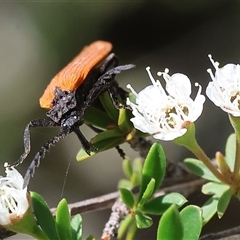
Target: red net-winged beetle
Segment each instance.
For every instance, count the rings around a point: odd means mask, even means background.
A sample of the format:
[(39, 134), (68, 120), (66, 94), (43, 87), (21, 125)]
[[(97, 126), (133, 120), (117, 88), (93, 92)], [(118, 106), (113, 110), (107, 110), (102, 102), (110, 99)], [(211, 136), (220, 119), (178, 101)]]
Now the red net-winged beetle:
[(99, 40), (94, 42), (85, 48), (64, 68), (53, 78), (45, 90), (40, 100), (40, 106), (48, 110), (46, 114), (48, 118), (44, 119), (37, 119), (29, 122), (24, 131), (24, 152), (15, 163), (8, 165), (8, 167), (20, 165), (28, 155), (30, 151), (30, 128), (35, 127), (60, 127), (60, 132), (42, 146), (33, 159), (25, 175), (24, 182), (24, 187), (28, 185), (30, 178), (34, 173), (35, 169), (40, 163), (40, 159), (44, 157), (46, 152), (55, 144), (72, 132), (76, 134), (86, 152), (90, 155), (90, 152), (95, 150), (94, 146), (85, 138), (79, 128), (84, 122), (83, 116), (85, 111), (100, 94), (108, 90), (114, 104), (118, 108), (125, 108), (118, 100), (118, 93), (112, 84), (115, 79), (115, 76), (124, 70), (129, 70), (135, 66), (132, 64), (118, 66), (118, 60), (115, 54), (111, 52), (112, 48), (112, 44), (109, 42)]

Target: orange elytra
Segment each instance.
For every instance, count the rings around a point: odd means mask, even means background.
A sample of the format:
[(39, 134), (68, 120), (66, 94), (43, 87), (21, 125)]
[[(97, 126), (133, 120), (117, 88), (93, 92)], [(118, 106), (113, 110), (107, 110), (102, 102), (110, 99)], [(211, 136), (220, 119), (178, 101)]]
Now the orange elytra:
[(73, 60), (54, 77), (48, 85), (39, 101), (42, 108), (49, 109), (51, 108), (54, 97), (56, 87), (64, 91), (72, 91), (78, 88), (85, 79), (88, 74), (92, 69), (95, 66), (101, 61), (109, 54), (112, 49), (112, 45), (110, 42), (102, 41), (95, 41), (90, 45), (85, 47)]

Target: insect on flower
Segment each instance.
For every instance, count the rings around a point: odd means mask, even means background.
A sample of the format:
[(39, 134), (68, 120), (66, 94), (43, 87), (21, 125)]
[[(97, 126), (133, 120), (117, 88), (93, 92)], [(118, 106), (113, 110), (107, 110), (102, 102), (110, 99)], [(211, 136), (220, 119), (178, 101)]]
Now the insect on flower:
[(118, 108), (125, 108), (118, 100), (118, 94), (113, 85), (116, 75), (120, 73), (123, 70), (128, 70), (135, 66), (131, 64), (118, 66), (118, 59), (114, 53), (110, 53), (112, 49), (112, 44), (105, 41), (97, 41), (86, 47), (64, 68), (55, 76), (47, 87), (40, 99), (40, 106), (48, 110), (46, 114), (48, 118), (44, 119), (31, 120), (26, 127), (24, 133), (24, 152), (16, 162), (9, 165), (9, 167), (21, 164), (28, 155), (30, 151), (30, 128), (35, 127), (60, 127), (60, 133), (55, 136), (43, 145), (33, 159), (26, 173), (24, 180), (24, 187), (29, 183), (30, 176), (33, 175), (35, 169), (40, 163), (40, 159), (44, 157), (49, 148), (58, 142), (72, 132), (76, 134), (86, 152), (90, 155), (91, 151), (96, 150), (92, 144), (85, 138), (79, 128), (84, 122), (83, 116), (85, 111), (100, 94), (108, 90), (114, 104)]

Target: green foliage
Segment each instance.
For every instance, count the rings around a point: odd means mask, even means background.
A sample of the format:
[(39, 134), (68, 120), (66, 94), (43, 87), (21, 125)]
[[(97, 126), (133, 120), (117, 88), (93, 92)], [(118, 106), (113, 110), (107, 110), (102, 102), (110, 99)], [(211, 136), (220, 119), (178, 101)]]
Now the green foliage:
[(232, 189), (230, 187), (225, 191), (223, 192), (219, 199), (218, 205), (217, 208), (217, 213), (219, 218), (221, 218), (224, 214), (229, 204), (231, 198), (233, 194)]
[(169, 240), (174, 240), (179, 239), (177, 240), (185, 239), (183, 238), (184, 234), (184, 229), (181, 217), (177, 209), (176, 205), (172, 205), (172, 206), (168, 208), (168, 209), (162, 216), (160, 221), (159, 222), (157, 233), (157, 239), (160, 240), (168, 239)]
[(235, 160), (236, 154), (236, 134), (232, 134), (228, 137), (225, 149), (226, 160), (232, 172), (234, 169)]
[(215, 155), (221, 157), (217, 158), (219, 166), (218, 171), (222, 172), (222, 173), (226, 180), (226, 182), (222, 182), (217, 179), (202, 162), (196, 159), (185, 159), (184, 162), (185, 165), (190, 171), (199, 176), (210, 181), (202, 186), (202, 193), (209, 195), (213, 195), (206, 202), (202, 207), (202, 217), (203, 225), (210, 221), (216, 212), (220, 219), (224, 214), (228, 206), (233, 195), (238, 196), (239, 190), (239, 172), (235, 171), (235, 166), (237, 146), (236, 135), (232, 133), (227, 140), (225, 151), (225, 157), (221, 155)]
[(191, 205), (186, 207), (179, 213), (177, 206), (174, 204), (168, 208), (163, 214), (161, 219), (160, 219), (158, 228), (157, 233), (157, 239), (159, 240), (170, 239), (187, 240), (192, 239), (190, 240), (195, 240), (199, 239), (202, 227), (201, 208)]
[(70, 217), (67, 203), (66, 199), (62, 199), (59, 203), (57, 207), (56, 216), (56, 228), (60, 239), (64, 240), (65, 239), (72, 239), (72, 235), (70, 221)]
[(160, 186), (165, 174), (166, 164), (166, 160), (165, 156), (164, 151), (161, 145), (157, 143), (155, 143), (150, 149), (142, 169), (142, 179), (139, 194), (138, 201), (139, 203), (148, 185), (153, 178), (155, 181), (155, 183), (153, 187), (152, 192), (148, 197), (149, 198), (153, 195)]
[(150, 227), (151, 226), (153, 222), (151, 218), (150, 216), (149, 218), (149, 216), (145, 214), (141, 211), (137, 209), (136, 211), (135, 209), (135, 218), (136, 224), (139, 229), (146, 228)]
[(183, 239), (188, 240), (188, 239), (195, 240), (199, 239), (202, 227), (202, 212), (201, 208), (193, 205), (190, 205), (186, 207), (180, 212), (181, 221), (183, 225), (184, 232), (183, 237), (184, 235)]
[(43, 198), (37, 193), (35, 192), (31, 192), (31, 197), (33, 209), (38, 223), (42, 229), (50, 239), (60, 239), (56, 227), (55, 219), (54, 219), (50, 210), (47, 204)]
[(120, 188), (119, 191), (120, 189), (120, 194), (121, 198), (126, 205), (130, 208), (133, 208), (134, 206), (134, 196), (133, 194), (129, 189), (125, 188)]
[(170, 193), (168, 194), (162, 195), (155, 198), (150, 199), (148, 202), (146, 202), (142, 208), (143, 211), (149, 214), (160, 215), (161, 215), (173, 204), (174, 204), (178, 207), (180, 207), (187, 203), (187, 199), (185, 197), (178, 193)]
[[(56, 218), (53, 217), (51, 212), (44, 199), (40, 195), (35, 192), (31, 192), (31, 196), (33, 209), (37, 222), (43, 231), (48, 237), (50, 239), (56, 239), (63, 240), (67, 239), (72, 240), (82, 240), (82, 217), (78, 214), (71, 219), (66, 199), (62, 199), (58, 205), (56, 211)], [(94, 239), (93, 237), (89, 236), (88, 239)]]
[[(123, 222), (119, 230), (119, 233), (122, 238), (125, 232), (130, 239), (133, 239), (137, 227), (141, 229), (148, 228), (152, 225), (153, 221), (149, 215), (161, 215), (166, 213), (161, 223), (158, 231), (159, 239), (180, 239), (175, 237), (181, 232), (182, 236), (189, 236), (190, 234), (185, 227), (187, 228), (191, 227), (191, 223), (182, 224), (181, 218), (185, 218), (193, 213), (197, 220), (192, 222), (196, 225), (191, 234), (195, 236), (199, 236), (201, 230), (202, 222), (200, 217), (200, 212), (199, 208), (193, 206), (180, 214), (177, 210), (177, 208), (182, 207), (187, 201), (185, 197), (178, 193), (170, 193), (158, 196), (153, 195), (156, 193), (160, 186), (164, 177), (166, 166), (166, 161), (163, 149), (160, 144), (155, 143), (150, 150), (144, 163), (138, 159), (136, 159), (131, 163), (130, 159), (123, 160), (123, 170), (127, 179), (122, 179), (119, 183), (121, 200), (131, 209), (129, 214)], [(180, 222), (177, 226), (176, 232), (159, 230), (163, 228), (168, 229), (173, 227), (175, 228), (176, 221), (176, 216), (178, 216)], [(139, 193), (134, 197), (135, 194), (130, 190), (135, 187), (139, 187), (140, 189)], [(133, 175), (140, 180), (137, 186), (134, 180)]]
[(188, 158), (184, 160), (184, 164), (188, 169), (189, 171), (198, 176), (207, 180), (213, 181), (215, 182), (219, 182), (219, 181), (211, 172), (202, 162), (202, 161), (196, 159), (190, 158)]
[(80, 214), (78, 214), (74, 216), (73, 217), (71, 221), (71, 226), (72, 238), (75, 239), (82, 240), (82, 218)]

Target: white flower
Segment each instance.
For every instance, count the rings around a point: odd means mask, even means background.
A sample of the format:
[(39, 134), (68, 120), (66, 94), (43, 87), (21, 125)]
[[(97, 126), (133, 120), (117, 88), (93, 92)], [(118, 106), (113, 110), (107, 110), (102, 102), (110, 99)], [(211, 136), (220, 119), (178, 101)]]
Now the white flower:
[(219, 63), (213, 60), (211, 55), (209, 55), (210, 60), (215, 68), (216, 71), (214, 76), (210, 68), (208, 71), (213, 81), (209, 83), (206, 90), (206, 93), (209, 98), (215, 105), (219, 107), (226, 112), (236, 117), (240, 116), (240, 64), (228, 64), (221, 68), (219, 68)]
[(23, 179), (21, 175), (15, 168), (11, 167), (12, 168), (6, 168), (5, 173), (6, 171), (6, 177), (0, 176), (0, 225), (5, 226), (11, 224), (12, 224), (22, 217), (27, 210), (29, 206), (29, 202), (27, 198), (27, 187), (24, 188), (26, 189), (22, 189), (23, 183)]
[(166, 82), (166, 92), (159, 81), (154, 79), (150, 72), (150, 67), (147, 67), (146, 69), (152, 83), (152, 84), (138, 93), (137, 94), (130, 85), (126, 85), (136, 97), (136, 101), (134, 104), (127, 98), (127, 104), (131, 106), (134, 117), (130, 120), (133, 122), (135, 128), (145, 133), (153, 134), (154, 138), (167, 141), (172, 140), (185, 134), (187, 130), (184, 126), (184, 122), (193, 122), (201, 115), (205, 98), (201, 93), (201, 85), (196, 84), (199, 88), (196, 98), (193, 101), (190, 97), (191, 91), (191, 84), (189, 79), (186, 75), (178, 73), (171, 76), (168, 74), (169, 70), (165, 68), (165, 72), (159, 72), (158, 75), (163, 77)]

